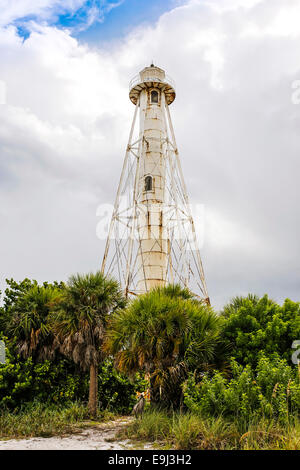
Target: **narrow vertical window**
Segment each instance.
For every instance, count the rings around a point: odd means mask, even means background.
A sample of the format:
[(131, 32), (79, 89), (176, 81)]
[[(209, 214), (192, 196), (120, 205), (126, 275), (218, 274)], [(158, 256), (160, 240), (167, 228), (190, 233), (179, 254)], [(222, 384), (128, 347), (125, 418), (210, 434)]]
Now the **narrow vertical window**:
[(158, 101), (159, 95), (157, 91), (153, 90), (152, 92), (151, 90), (151, 103), (158, 103)]
[(152, 176), (146, 176), (145, 179), (145, 191), (152, 191), (153, 184), (151, 183), (153, 183)]

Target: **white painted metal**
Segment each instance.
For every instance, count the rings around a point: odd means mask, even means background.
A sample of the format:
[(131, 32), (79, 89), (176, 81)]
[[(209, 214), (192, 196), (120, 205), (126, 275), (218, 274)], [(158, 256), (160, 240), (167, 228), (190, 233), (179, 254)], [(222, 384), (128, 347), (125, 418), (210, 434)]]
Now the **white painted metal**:
[[(118, 279), (127, 295), (144, 293), (157, 286), (163, 286), (170, 282), (189, 287), (204, 301), (209, 303), (207, 290), (200, 253), (197, 245), (196, 234), (180, 163), (169, 107), (175, 98), (175, 84), (161, 69), (152, 65), (142, 70), (139, 75), (131, 81), (129, 95), (136, 108), (133, 121), (111, 222), (102, 265), (102, 272), (112, 275)], [(140, 125), (138, 138), (134, 140), (138, 108)]]
[[(140, 74), (138, 74), (130, 81), (129, 86), (129, 90), (131, 91), (136, 85), (141, 84), (141, 78)], [(174, 80), (169, 76), (166, 73), (163, 81), (162, 79), (162, 83), (166, 83), (170, 85), (174, 88), (174, 91), (176, 89), (176, 85)], [(148, 81), (152, 82), (157, 80), (157, 77), (155, 77), (151, 74), (150, 73), (148, 77)]]

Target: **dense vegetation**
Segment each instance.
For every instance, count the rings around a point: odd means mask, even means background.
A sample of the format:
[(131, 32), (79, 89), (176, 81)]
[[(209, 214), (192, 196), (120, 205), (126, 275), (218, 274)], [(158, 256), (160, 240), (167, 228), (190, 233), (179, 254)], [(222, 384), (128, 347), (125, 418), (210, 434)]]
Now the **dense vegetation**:
[[(9, 437), (9, 423), (13, 423), (16, 416), (20, 416), (20, 423), (30, 423), (29, 413), (34, 414), (42, 406), (40, 423), (56, 422), (58, 431), (68, 426), (68, 420), (73, 423), (83, 419), (88, 401), (89, 415), (94, 418), (105, 411), (128, 414), (136, 400), (136, 395), (149, 387), (151, 407), (142, 419), (132, 424), (125, 432), (128, 436), (142, 439), (163, 440), (178, 448), (300, 448), (299, 414), (300, 410), (300, 368), (292, 362), (292, 343), (300, 338), (300, 304), (287, 299), (281, 306), (266, 296), (260, 298), (254, 295), (234, 298), (218, 315), (210, 307), (200, 302), (191, 292), (178, 286), (159, 288), (129, 301), (125, 300), (116, 282), (97, 273), (72, 276), (67, 283), (39, 283), (26, 279), (20, 283), (8, 279), (0, 313), (0, 338), (6, 342), (7, 363), (0, 365), (0, 419)], [(55, 417), (64, 409), (64, 423)], [(21, 426), (19, 435), (26, 435), (25, 429)], [(35, 432), (27, 435), (38, 435), (39, 425)]]
[[(59, 357), (54, 361), (46, 360), (42, 362), (35, 363), (32, 358), (24, 359), (13, 353), (14, 349), (11, 345), (7, 350), (6, 364), (0, 365), (0, 409), (14, 410), (23, 409), (35, 402), (45, 404), (63, 406), (74, 402), (87, 403), (89, 392), (89, 374), (80, 370), (73, 362), (63, 357)], [(136, 400), (136, 393), (144, 390), (146, 381), (136, 374), (134, 381), (130, 381), (127, 376), (114, 369), (112, 359), (106, 358), (99, 367), (98, 373), (99, 409), (122, 414), (126, 414), (130, 412)]]
[(234, 298), (229, 304), (225, 306), (221, 314), (224, 320), (223, 335), (229, 344), (231, 351), (231, 355), (242, 365), (248, 364), (254, 368), (257, 364), (262, 351), (267, 356), (272, 356), (275, 352), (283, 359), (290, 363), (291, 359), (291, 349), (293, 341), (300, 339), (300, 303), (286, 299), (282, 306), (279, 305), (266, 295), (261, 298), (250, 295), (244, 298), (238, 297)]
[(300, 409), (300, 383), (298, 370), (288, 365), (286, 361), (275, 356), (272, 360), (262, 354), (255, 369), (253, 369), (248, 365), (244, 368), (232, 359), (230, 377), (226, 378), (218, 371), (203, 376), (201, 382), (195, 381), (195, 376), (191, 375), (184, 385), (185, 402), (189, 410), (206, 417), (216, 417), (220, 416), (246, 422), (250, 420), (265, 418), (275, 419), (283, 424), (288, 423), (290, 417), (298, 416)]
[(182, 403), (183, 398), (181, 386), (190, 371), (196, 372), (206, 370), (209, 364), (214, 364), (220, 351), (219, 346), (221, 342), (220, 334), (219, 319), (210, 307), (201, 304), (186, 290), (170, 286), (166, 288), (158, 288), (133, 300), (126, 309), (121, 310), (111, 318), (107, 334), (105, 346), (106, 350), (115, 357), (116, 367), (129, 375), (138, 371), (149, 374), (151, 385), (151, 402), (174, 408), (178, 408)]
[[(68, 405), (76, 400), (86, 404), (89, 397), (89, 376), (86, 369), (90, 364), (93, 357), (93, 348), (89, 347), (89, 341), (102, 336), (101, 328), (97, 324), (98, 330), (86, 340), (78, 332), (80, 322), (85, 323), (86, 329), (95, 327), (95, 302), (101, 302), (100, 314), (97, 318), (102, 321), (103, 305), (107, 310), (107, 295), (114, 306), (116, 297), (124, 306), (124, 301), (115, 282), (106, 282), (104, 290), (102, 277), (90, 276), (90, 283), (97, 291), (95, 298), (83, 299), (81, 292), (76, 300), (77, 309), (72, 309), (72, 301), (65, 297), (74, 295), (74, 286), (79, 278), (71, 278), (70, 282), (71, 290), (63, 283), (47, 284), (39, 286), (37, 282), (26, 279), (20, 283), (8, 279), (8, 287), (5, 292), (3, 306), (0, 310), (0, 339), (4, 340), (6, 345), (6, 364), (0, 364), (0, 409), (19, 409), (34, 402), (63, 405)], [(99, 393), (99, 404), (101, 408), (120, 413), (128, 413), (134, 404), (137, 390), (144, 391), (145, 381), (136, 375), (132, 381), (113, 367), (112, 358), (102, 358), (97, 368), (97, 389)], [(71, 345), (71, 355), (67, 348), (67, 340)], [(88, 276), (83, 276), (83, 283), (88, 281)], [(87, 367), (81, 366), (85, 360)], [(99, 361), (99, 352), (95, 359)], [(71, 309), (66, 312), (69, 304)], [(58, 329), (60, 334), (55, 334)]]

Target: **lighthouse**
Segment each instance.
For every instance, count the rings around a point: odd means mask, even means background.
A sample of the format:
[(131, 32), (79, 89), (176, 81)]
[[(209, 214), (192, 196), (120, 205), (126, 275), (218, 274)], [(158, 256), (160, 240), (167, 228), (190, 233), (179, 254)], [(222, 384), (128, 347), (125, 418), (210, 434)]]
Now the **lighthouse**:
[(102, 272), (118, 279), (126, 295), (139, 295), (159, 286), (165, 286), (170, 283), (177, 283), (188, 288), (204, 302), (209, 303), (209, 298), (195, 228), (183, 175), (169, 108), (176, 96), (174, 81), (160, 68), (151, 64), (131, 80), (129, 87), (129, 97), (135, 109), (115, 202), (108, 233), (102, 264)]

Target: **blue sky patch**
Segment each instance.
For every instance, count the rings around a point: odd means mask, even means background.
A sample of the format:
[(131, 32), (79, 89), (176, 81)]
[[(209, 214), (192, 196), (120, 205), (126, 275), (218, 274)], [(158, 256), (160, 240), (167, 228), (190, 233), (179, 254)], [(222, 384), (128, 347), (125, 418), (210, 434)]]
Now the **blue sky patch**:
[(30, 34), (30, 21), (41, 22), (60, 28), (66, 28), (70, 29), (73, 36), (82, 41), (95, 44), (108, 41), (122, 37), (141, 24), (155, 23), (163, 13), (170, 10), (180, 3), (184, 3), (184, 0), (90, 0), (86, 0), (82, 6), (76, 10), (67, 10), (61, 5), (49, 10), (47, 18), (44, 13), (40, 18), (38, 14), (15, 19), (13, 23), (17, 28), (19, 36), (26, 40)]
[(117, 38), (119, 38), (127, 34), (134, 28), (143, 23), (155, 23), (163, 13), (175, 7), (179, 2), (175, 0), (125, 0), (122, 4), (108, 12), (104, 20), (101, 24), (96, 22), (87, 29), (74, 35), (78, 38), (90, 43), (105, 42)]
[[(18, 35), (23, 38), (23, 42), (24, 41), (30, 36), (30, 31), (26, 25), (27, 20), (28, 21), (27, 17), (26, 19), (22, 19), (20, 23), (15, 23), (15, 27), (16, 25)], [(31, 17), (30, 19), (32, 19)]]

